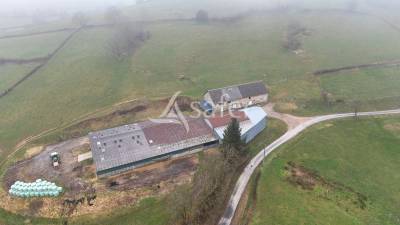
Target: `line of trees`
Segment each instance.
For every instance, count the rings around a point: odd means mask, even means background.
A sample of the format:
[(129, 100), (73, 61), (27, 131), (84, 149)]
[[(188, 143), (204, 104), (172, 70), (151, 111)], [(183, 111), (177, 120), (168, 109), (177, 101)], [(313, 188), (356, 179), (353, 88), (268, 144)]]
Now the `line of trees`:
[(108, 25), (112, 26), (114, 31), (112, 36), (107, 43), (106, 46), (107, 51), (115, 60), (120, 61), (133, 54), (146, 41), (151, 37), (150, 32), (144, 30), (143, 26), (137, 23), (132, 22), (128, 18), (123, 16), (123, 14), (121, 10), (115, 7), (110, 7), (105, 11), (104, 18)]
[(294, 51), (298, 50), (302, 47), (301, 36), (302, 35), (308, 35), (308, 33), (307, 29), (297, 22), (293, 22), (288, 25), (288, 27), (286, 39), (283, 45), (284, 48), (290, 51)]
[(126, 22), (117, 24), (114, 28), (114, 34), (108, 42), (106, 47), (111, 56), (118, 61), (122, 60), (128, 56), (133, 54), (142, 44), (150, 38), (150, 33), (144, 30), (142, 26), (133, 24), (133, 23)]
[(200, 23), (205, 23), (209, 22), (209, 16), (207, 11), (203, 10), (200, 10), (196, 13), (195, 20)]
[(235, 173), (246, 160), (247, 150), (245, 144), (241, 138), (241, 132), (239, 122), (234, 118), (225, 131), (222, 145), (218, 154), (203, 154), (200, 160), (199, 167), (194, 176), (192, 183), (189, 185), (180, 186), (174, 193), (171, 198), (171, 213), (172, 217), (171, 224), (186, 225), (197, 225), (213, 223), (217, 218), (215, 213), (225, 209), (225, 200), (229, 195), (229, 191), (235, 177)]

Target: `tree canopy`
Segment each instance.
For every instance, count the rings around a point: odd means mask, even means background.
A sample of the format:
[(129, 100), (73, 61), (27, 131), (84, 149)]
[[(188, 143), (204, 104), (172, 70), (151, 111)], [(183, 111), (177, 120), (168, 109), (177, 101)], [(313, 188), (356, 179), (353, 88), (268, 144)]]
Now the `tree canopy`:
[(204, 10), (199, 10), (197, 13), (195, 18), (197, 22), (201, 22), (204, 23), (208, 22), (209, 19), (208, 12)]
[(235, 158), (235, 157), (243, 155), (245, 152), (245, 144), (243, 140), (241, 138), (241, 130), (239, 122), (236, 118), (233, 118), (232, 120), (224, 132), (224, 137), (222, 143), (222, 151), (225, 158)]

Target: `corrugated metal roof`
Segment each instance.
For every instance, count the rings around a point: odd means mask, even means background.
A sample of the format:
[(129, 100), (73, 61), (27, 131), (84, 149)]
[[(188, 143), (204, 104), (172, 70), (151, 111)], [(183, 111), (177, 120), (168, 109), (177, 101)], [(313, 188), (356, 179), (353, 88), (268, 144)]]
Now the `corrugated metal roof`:
[[(226, 102), (229, 101), (234, 101), (245, 98), (256, 96), (264, 95), (268, 93), (267, 89), (262, 81), (255, 81), (257, 82), (253, 82), (242, 84), (230, 86), (217, 89), (213, 89), (208, 91), (209, 94), (214, 104), (219, 104), (222, 100)], [(224, 99), (221, 98), (224, 96)]]
[(146, 122), (141, 124), (143, 132), (144, 132), (150, 146), (155, 145), (176, 143), (177, 142), (184, 140), (211, 134), (212, 132), (211, 128), (207, 125), (204, 119), (199, 119), (187, 118), (189, 129), (187, 132), (183, 124), (169, 123), (163, 123), (157, 124), (159, 123)]
[(251, 121), (252, 123), (256, 124), (262, 120), (267, 117), (267, 114), (263, 108), (259, 107), (248, 107), (250, 108), (245, 108), (240, 111), (244, 112)]
[(245, 112), (241, 111), (236, 111), (234, 112), (230, 112), (234, 115), (232, 116), (231, 114), (227, 113), (221, 116), (219, 114), (212, 117), (208, 118), (207, 119), (213, 128), (215, 128), (228, 125), (232, 120), (234, 117), (240, 122), (247, 120), (248, 120), (247, 116), (246, 116)]
[(179, 150), (207, 143), (216, 140), (213, 135), (212, 130), (206, 123), (203, 118), (194, 119), (187, 118), (189, 129), (188, 133), (183, 125), (174, 123), (156, 123), (149, 121), (127, 125), (95, 132), (89, 134), (93, 158), (97, 171), (101, 171), (123, 165)]
[[(251, 108), (246, 108), (239, 111), (240, 112), (244, 113), (248, 119), (240, 122), (241, 134), (243, 138), (249, 130), (255, 126), (260, 122), (267, 117), (267, 113), (260, 107), (249, 107)], [(220, 139), (223, 139), (225, 129), (226, 129), (229, 123), (224, 126), (214, 128), (214, 130), (217, 134)]]

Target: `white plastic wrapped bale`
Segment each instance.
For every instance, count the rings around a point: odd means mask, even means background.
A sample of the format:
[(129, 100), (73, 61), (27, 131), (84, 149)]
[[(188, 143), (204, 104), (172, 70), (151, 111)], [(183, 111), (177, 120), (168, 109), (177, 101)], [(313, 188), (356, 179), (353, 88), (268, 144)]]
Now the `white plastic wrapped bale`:
[(31, 183), (27, 183), (19, 181), (17, 181), (10, 187), (9, 194), (16, 197), (23, 197), (21, 198), (30, 197), (54, 197), (58, 196), (62, 193), (63, 189), (62, 187), (59, 187), (54, 183), (39, 179), (35, 180), (37, 181)]

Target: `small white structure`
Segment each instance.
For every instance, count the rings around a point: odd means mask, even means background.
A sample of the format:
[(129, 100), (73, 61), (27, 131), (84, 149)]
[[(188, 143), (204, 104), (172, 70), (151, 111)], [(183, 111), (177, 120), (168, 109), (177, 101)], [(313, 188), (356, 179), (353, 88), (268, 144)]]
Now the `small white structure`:
[(91, 159), (93, 158), (92, 153), (93, 152), (89, 152), (85, 153), (78, 155), (78, 162), (81, 162), (86, 160)]
[(247, 143), (254, 139), (257, 135), (265, 129), (267, 121), (267, 113), (260, 107), (249, 107), (251, 108), (246, 108), (238, 111), (232, 112), (233, 116), (226, 112), (223, 116), (215, 116), (207, 119), (206, 121), (213, 130), (215, 135), (221, 140), (223, 139), (225, 130), (233, 118), (235, 118), (238, 120), (241, 130), (241, 136), (243, 140)]

